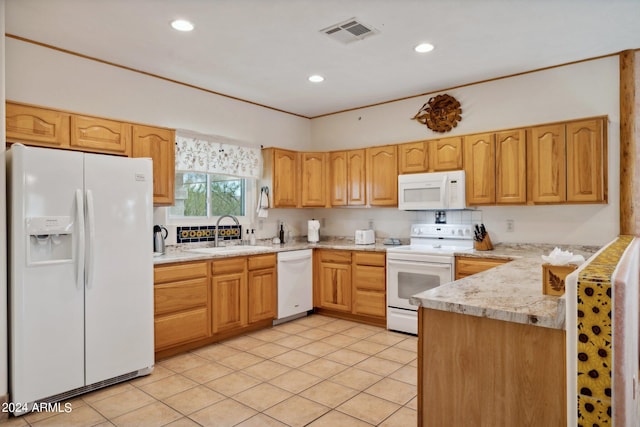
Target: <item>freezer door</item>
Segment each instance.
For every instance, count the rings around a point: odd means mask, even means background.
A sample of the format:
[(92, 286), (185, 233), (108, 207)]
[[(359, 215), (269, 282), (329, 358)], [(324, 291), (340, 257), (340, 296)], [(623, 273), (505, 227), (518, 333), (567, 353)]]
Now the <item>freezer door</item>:
[(150, 159), (134, 159), (85, 154), (86, 224), (86, 287), (85, 292), (86, 338), (86, 385), (152, 366), (154, 362), (153, 299), (152, 192), (152, 164)]
[[(81, 263), (79, 226), (82, 222), (82, 199), (76, 200), (76, 194), (82, 195), (83, 171), (82, 153), (14, 145), (7, 154), (9, 202), (9, 273), (11, 398), (13, 402), (30, 402), (84, 386), (84, 294)], [(56, 224), (71, 224), (67, 234), (58, 234), (66, 230), (56, 229)]]

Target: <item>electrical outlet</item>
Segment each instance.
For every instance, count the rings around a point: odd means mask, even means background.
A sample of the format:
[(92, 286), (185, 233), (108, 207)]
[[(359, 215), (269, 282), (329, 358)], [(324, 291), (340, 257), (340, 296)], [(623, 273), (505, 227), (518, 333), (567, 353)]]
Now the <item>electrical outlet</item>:
[(262, 219), (258, 219), (258, 230), (263, 230), (264, 222), (264, 220)]
[(368, 222), (368, 228), (370, 229), (374, 229), (374, 223), (373, 219), (369, 219)]
[(506, 231), (509, 232), (514, 232), (514, 227), (515, 227), (513, 219), (507, 219), (506, 222)]

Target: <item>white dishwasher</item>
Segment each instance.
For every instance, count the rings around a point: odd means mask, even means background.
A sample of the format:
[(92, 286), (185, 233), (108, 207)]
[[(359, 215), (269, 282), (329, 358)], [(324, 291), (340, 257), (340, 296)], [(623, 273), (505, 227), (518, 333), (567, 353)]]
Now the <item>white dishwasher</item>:
[(313, 309), (312, 260), (312, 249), (289, 251), (277, 253), (278, 311), (277, 319), (274, 323), (279, 323), (297, 315), (306, 315), (306, 312)]

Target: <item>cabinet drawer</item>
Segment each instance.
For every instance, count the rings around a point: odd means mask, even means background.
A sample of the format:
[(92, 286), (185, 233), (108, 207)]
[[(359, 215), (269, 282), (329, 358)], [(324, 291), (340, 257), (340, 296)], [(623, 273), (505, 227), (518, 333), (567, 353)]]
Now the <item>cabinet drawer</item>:
[(243, 272), (246, 267), (246, 257), (235, 257), (226, 259), (216, 260), (211, 262), (212, 268), (212, 274), (219, 274), (230, 273)]
[(386, 317), (386, 293), (382, 292), (365, 290), (356, 290), (354, 296), (353, 310), (354, 314), (358, 314), (381, 317)]
[(154, 269), (154, 283), (161, 283), (198, 278), (207, 276), (207, 262), (199, 262), (197, 263), (186, 263), (157, 266)]
[(381, 291), (386, 291), (386, 280), (385, 269), (382, 267), (356, 265), (353, 269), (353, 282), (356, 289), (367, 289)]
[(253, 270), (267, 268), (276, 267), (276, 253), (260, 255), (249, 256), (248, 260), (248, 270)]
[(351, 263), (351, 251), (345, 250), (344, 251), (338, 250), (319, 250), (318, 255), (320, 262), (346, 263)]
[(494, 258), (476, 258), (456, 257), (456, 264), (455, 269), (456, 275), (456, 279), (472, 275), (484, 271), (502, 264), (509, 262), (510, 260)]
[(353, 255), (354, 263), (358, 265), (380, 266), (384, 268), (385, 264), (386, 254), (379, 252), (354, 252)]
[(156, 315), (169, 313), (207, 305), (207, 293), (208, 285), (207, 278), (202, 278), (156, 285), (154, 286), (154, 311)]
[(206, 307), (169, 315), (156, 317), (155, 320), (155, 351), (172, 346), (207, 337), (209, 335), (208, 324), (208, 313)]

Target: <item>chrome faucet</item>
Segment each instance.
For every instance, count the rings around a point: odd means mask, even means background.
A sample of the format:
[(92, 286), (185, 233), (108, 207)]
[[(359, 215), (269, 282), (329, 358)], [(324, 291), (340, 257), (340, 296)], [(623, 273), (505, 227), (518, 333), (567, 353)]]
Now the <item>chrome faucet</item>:
[(223, 215), (218, 218), (218, 219), (216, 223), (216, 229), (214, 243), (214, 247), (218, 247), (219, 229), (219, 224), (222, 219), (226, 217), (233, 219), (236, 225), (240, 225), (238, 220), (235, 216), (231, 215)]

